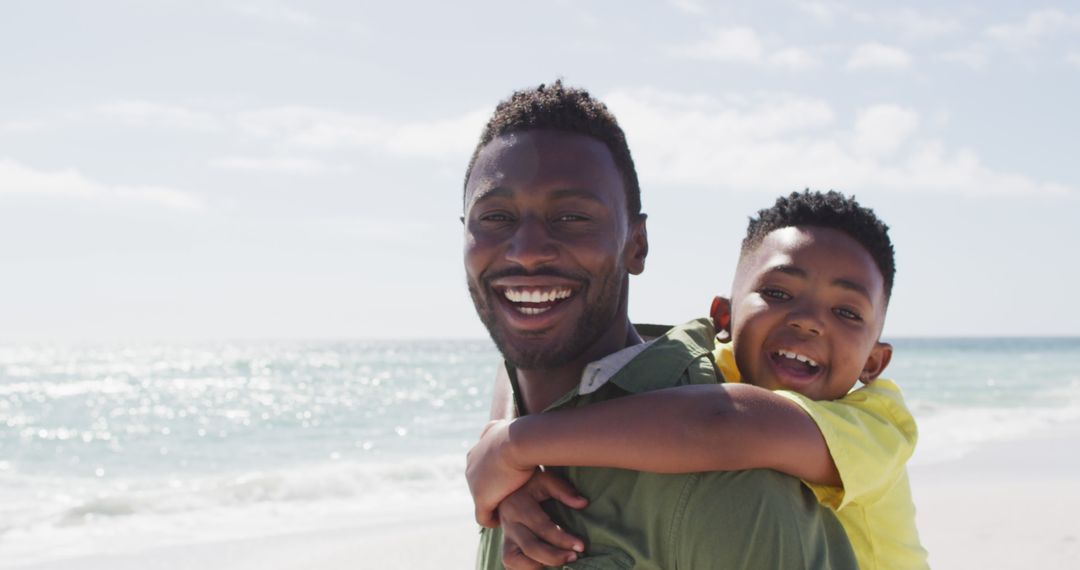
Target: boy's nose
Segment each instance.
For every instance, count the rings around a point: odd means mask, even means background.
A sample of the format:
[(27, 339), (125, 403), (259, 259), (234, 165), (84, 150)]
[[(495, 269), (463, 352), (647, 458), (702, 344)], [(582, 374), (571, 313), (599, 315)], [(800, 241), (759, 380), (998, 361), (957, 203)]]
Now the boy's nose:
[(824, 331), (824, 324), (821, 318), (811, 309), (803, 308), (789, 312), (787, 325), (813, 335), (821, 335)]
[(557, 257), (558, 250), (548, 231), (547, 225), (543, 220), (532, 217), (528, 217), (521, 220), (510, 240), (506, 253), (507, 260), (517, 264), (529, 271), (552, 261)]

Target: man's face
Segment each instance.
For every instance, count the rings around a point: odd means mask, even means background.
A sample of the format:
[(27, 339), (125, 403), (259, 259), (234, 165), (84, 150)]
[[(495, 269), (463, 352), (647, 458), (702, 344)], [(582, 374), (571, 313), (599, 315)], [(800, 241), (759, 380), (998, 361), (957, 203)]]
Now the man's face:
[(630, 222), (622, 179), (606, 146), (594, 138), (555, 131), (537, 130), (502, 135), (482, 148), (465, 188), (465, 264), (468, 287), (478, 313), (505, 358), (521, 369), (550, 369), (574, 360), (625, 321), (628, 274), (642, 272), (647, 247), (643, 219)]
[(877, 342), (883, 325), (886, 305), (883, 278), (869, 252), (851, 237), (837, 230), (814, 227), (789, 227), (770, 232), (756, 249), (746, 254), (740, 262), (733, 289), (732, 310), (732, 334), (737, 364), (744, 377), (755, 384), (770, 389), (793, 390), (816, 400), (830, 400), (843, 397), (861, 375), (878, 373), (888, 361), (892, 349)]

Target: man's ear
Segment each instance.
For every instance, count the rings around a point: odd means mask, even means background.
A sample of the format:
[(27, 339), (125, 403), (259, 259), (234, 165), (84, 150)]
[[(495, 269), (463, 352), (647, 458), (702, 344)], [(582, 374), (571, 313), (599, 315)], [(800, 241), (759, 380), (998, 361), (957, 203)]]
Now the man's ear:
[(648, 253), (648, 242), (646, 226), (646, 220), (647, 216), (644, 214), (639, 214), (634, 221), (631, 222), (630, 231), (627, 247), (624, 254), (626, 267), (629, 273), (635, 275), (641, 274), (644, 270), (646, 257)]
[(731, 304), (730, 299), (720, 296), (715, 296), (712, 302), (710, 310), (710, 314), (718, 339), (727, 342), (731, 336)]
[(880, 376), (891, 360), (893, 349), (890, 343), (879, 342), (875, 343), (860, 375), (859, 380), (865, 384), (870, 382)]

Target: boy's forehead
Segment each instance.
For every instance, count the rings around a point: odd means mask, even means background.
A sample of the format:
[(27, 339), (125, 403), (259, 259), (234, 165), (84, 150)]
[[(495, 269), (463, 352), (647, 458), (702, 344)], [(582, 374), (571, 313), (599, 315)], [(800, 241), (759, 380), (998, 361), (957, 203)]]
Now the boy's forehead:
[(884, 278), (872, 255), (862, 244), (844, 232), (830, 228), (814, 226), (790, 226), (773, 230), (741, 257), (737, 274), (745, 280), (752, 280), (763, 273), (771, 271), (781, 266), (795, 266), (810, 265), (801, 269), (819, 272), (843, 274), (845, 278), (863, 281), (868, 290), (881, 292), (884, 297)]

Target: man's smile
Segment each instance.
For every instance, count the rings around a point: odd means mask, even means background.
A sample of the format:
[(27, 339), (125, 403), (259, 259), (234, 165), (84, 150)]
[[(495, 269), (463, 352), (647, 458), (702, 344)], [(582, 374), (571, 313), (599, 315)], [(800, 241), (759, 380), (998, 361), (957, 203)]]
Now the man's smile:
[(516, 276), (492, 280), (489, 285), (508, 324), (517, 329), (536, 331), (555, 325), (559, 317), (583, 289), (582, 284), (565, 278), (554, 278), (550, 276)]

